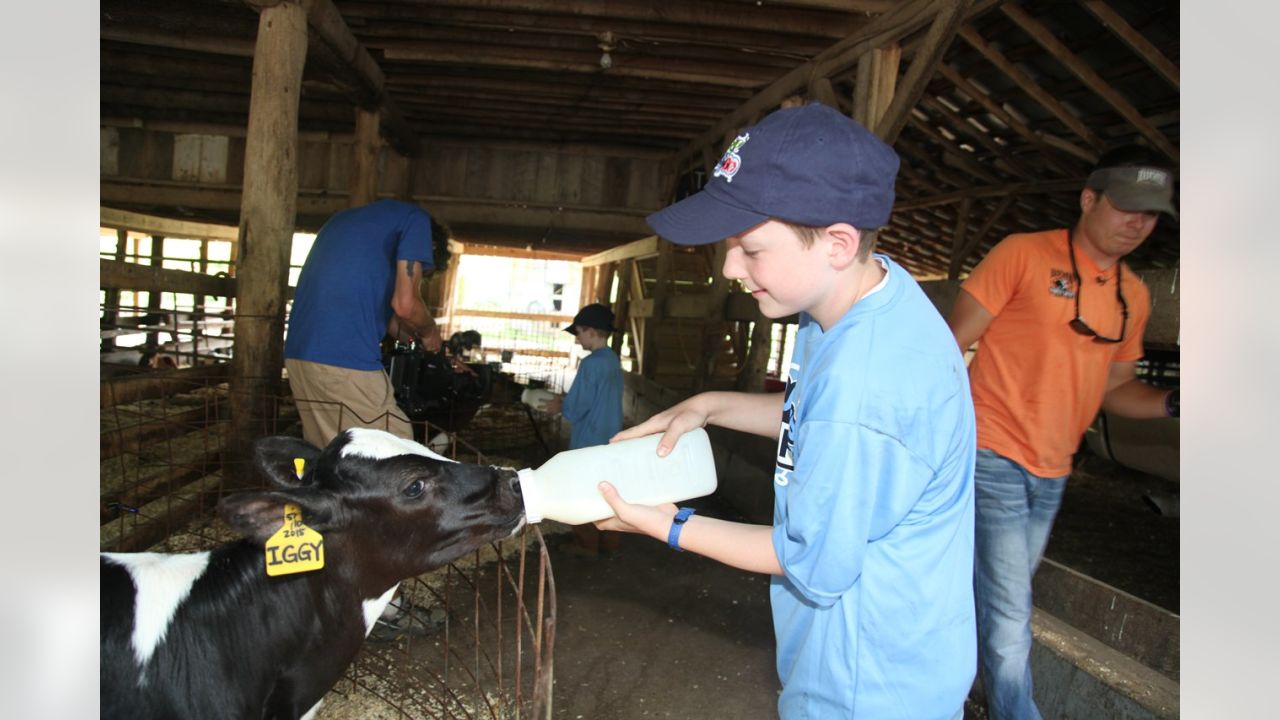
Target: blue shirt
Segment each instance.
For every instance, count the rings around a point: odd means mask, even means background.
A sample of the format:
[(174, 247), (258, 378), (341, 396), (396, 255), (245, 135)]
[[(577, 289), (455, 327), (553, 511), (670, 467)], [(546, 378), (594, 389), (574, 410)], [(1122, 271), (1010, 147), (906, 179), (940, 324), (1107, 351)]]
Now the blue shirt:
[(976, 671), (976, 634), (972, 584), (974, 517), (973, 480), (976, 437), (974, 414), (965, 367), (951, 331), (915, 281), (896, 263), (877, 255), (890, 272), (878, 290), (861, 298), (828, 332), (802, 312), (786, 389), (775, 476), (774, 548), (784, 573), (770, 581), (781, 691), (779, 713), (783, 719), (856, 718), (923, 720), (958, 717)]
[(391, 300), (395, 284), (396, 263), (400, 260), (419, 261), (427, 268), (433, 267), (431, 225), (429, 214), (417, 206), (399, 200), (384, 200), (338, 212), (322, 226), (301, 270), (292, 307), (285, 346), (285, 357), (359, 370), (382, 370), (380, 343), (392, 313)]
[(616, 354), (608, 347), (602, 347), (593, 351), (581, 362), (576, 376), (562, 404), (561, 414), (571, 425), (570, 449), (606, 444), (611, 437), (622, 429), (622, 398), (623, 380), (620, 362)]

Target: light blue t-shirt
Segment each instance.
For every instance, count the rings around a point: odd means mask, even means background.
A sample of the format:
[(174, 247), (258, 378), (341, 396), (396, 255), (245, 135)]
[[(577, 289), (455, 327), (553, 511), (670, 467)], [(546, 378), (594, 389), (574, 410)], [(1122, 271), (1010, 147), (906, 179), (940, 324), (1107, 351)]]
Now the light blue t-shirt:
[(620, 362), (616, 354), (607, 346), (592, 351), (581, 363), (576, 376), (562, 404), (561, 414), (571, 425), (570, 449), (606, 444), (611, 437), (622, 429), (622, 396), (623, 382)]
[(426, 269), (433, 267), (431, 221), (427, 212), (410, 203), (388, 199), (338, 212), (322, 226), (300, 273), (292, 307), (285, 346), (285, 357), (358, 370), (382, 370), (380, 345), (392, 312), (390, 304), (395, 285), (396, 263), (400, 260), (421, 261)]
[(771, 581), (772, 610), (777, 643), (777, 667), (783, 686), (778, 711), (783, 720), (845, 718), (921, 720), (958, 718), (976, 672), (976, 636), (972, 582), (974, 515), (973, 480), (976, 434), (966, 369), (951, 331), (913, 278), (885, 256), (876, 256), (890, 271), (878, 290), (862, 298), (827, 332), (802, 312), (786, 388), (776, 467), (773, 544), (784, 573)]

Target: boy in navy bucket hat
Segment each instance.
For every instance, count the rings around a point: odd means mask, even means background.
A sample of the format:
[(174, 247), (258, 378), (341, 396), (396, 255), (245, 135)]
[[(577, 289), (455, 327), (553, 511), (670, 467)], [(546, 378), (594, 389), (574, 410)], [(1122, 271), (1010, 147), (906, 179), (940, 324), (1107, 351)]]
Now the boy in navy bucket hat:
[[(548, 413), (561, 414), (571, 425), (569, 449), (574, 449), (605, 444), (622, 428), (623, 414), (622, 408), (623, 376), (619, 358), (608, 345), (611, 334), (615, 332), (613, 312), (604, 304), (592, 303), (581, 308), (565, 331), (574, 336), (576, 344), (586, 351), (567, 393), (550, 400), (544, 407)], [(559, 545), (558, 552), (588, 557), (611, 554), (618, 546), (618, 533), (601, 532), (591, 524), (573, 525), (573, 540)]]
[(740, 568), (769, 574), (781, 693), (777, 704), (781, 718), (959, 719), (976, 670), (976, 637), (972, 589), (974, 416), (963, 359), (948, 327), (910, 275), (885, 255), (872, 253), (876, 231), (890, 219), (898, 160), (893, 150), (864, 128), (828, 106), (813, 104), (774, 112), (733, 140), (704, 190), (648, 217), (649, 225), (664, 238), (686, 246), (726, 241), (725, 277), (741, 281), (770, 319), (799, 313), (799, 327), (784, 393), (707, 392), (692, 397), (613, 437), (617, 440), (663, 432), (657, 453), (666, 455), (685, 431), (710, 424), (777, 439), (772, 527), (693, 516), (687, 507), (630, 505), (605, 481), (600, 490), (617, 514), (599, 527), (642, 533)]

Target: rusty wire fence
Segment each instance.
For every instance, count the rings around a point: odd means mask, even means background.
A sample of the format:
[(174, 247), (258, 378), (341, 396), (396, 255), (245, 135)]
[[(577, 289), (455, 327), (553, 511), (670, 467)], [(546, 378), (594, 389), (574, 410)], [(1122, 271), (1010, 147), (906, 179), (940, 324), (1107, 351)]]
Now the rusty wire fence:
[[(541, 527), (527, 527), (518, 537), (489, 545), (439, 569), (401, 583), (401, 593), (419, 606), (443, 609), (443, 623), (434, 634), (379, 643), (369, 641), (315, 716), (321, 720), (550, 718), (556, 612), (555, 584)], [(229, 427), (231, 399), (226, 364), (155, 371), (103, 378), (100, 411), (100, 544), (103, 551), (197, 552), (236, 538), (214, 513), (217, 502), (226, 494), (263, 485), (259, 476), (232, 452)], [(503, 398), (480, 409), (466, 429), (451, 431), (428, 425), (424, 430), (440, 454), (465, 462), (520, 467), (535, 466), (545, 459), (546, 437), (558, 432), (552, 419), (538, 416), (520, 404)], [(272, 398), (257, 436), (279, 434), (301, 436), (296, 407), (287, 393)]]

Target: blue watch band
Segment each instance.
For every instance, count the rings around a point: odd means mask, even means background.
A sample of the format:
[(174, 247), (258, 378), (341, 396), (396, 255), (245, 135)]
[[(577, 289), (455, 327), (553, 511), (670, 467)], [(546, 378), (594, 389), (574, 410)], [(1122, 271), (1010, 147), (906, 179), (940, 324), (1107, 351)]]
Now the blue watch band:
[(673, 519), (668, 535), (668, 545), (673, 549), (677, 551), (683, 552), (683, 550), (679, 545), (679, 537), (685, 523), (692, 514), (696, 513), (693, 508), (685, 507), (679, 509)]

